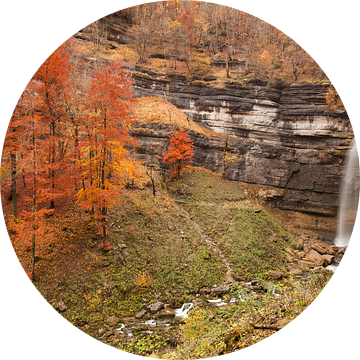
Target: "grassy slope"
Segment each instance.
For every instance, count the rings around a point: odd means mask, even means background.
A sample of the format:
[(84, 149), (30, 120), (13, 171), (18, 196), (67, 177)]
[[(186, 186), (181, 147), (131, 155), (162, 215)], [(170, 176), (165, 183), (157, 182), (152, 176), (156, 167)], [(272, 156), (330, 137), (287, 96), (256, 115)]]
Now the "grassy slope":
[[(107, 253), (99, 246), (93, 228), (80, 217), (77, 221), (75, 211), (65, 217), (76, 221), (77, 227), (67, 223), (65, 227), (58, 228), (65, 219), (50, 219), (48, 224), (64, 238), (56, 236), (52, 239), (54, 249), (65, 250), (49, 252), (44, 260), (37, 265), (42, 274), (35, 286), (54, 307), (61, 299), (68, 308), (63, 314), (65, 318), (98, 339), (98, 331), (112, 314), (124, 319), (133, 316), (145, 306), (160, 299), (177, 307), (186, 301), (202, 287), (208, 287), (225, 282), (226, 267), (216, 252), (204, 241), (204, 237), (196, 223), (217, 243), (230, 262), (236, 276), (253, 278), (263, 275), (266, 270), (284, 266), (281, 243), (267, 243), (268, 236), (281, 238), (285, 231), (278, 223), (264, 211), (256, 212), (258, 208), (245, 203), (241, 186), (222, 179), (217, 175), (205, 170), (195, 169), (184, 173), (180, 180), (168, 183), (169, 193), (178, 194), (178, 198), (191, 200), (192, 204), (183, 209), (161, 189), (162, 197), (153, 197), (149, 188), (124, 191), (122, 203), (116, 208), (112, 209), (109, 236), (112, 249)], [(262, 256), (272, 250), (271, 261)], [(250, 260), (257, 256), (258, 267)], [(125, 244), (126, 248), (119, 250), (118, 244)], [(56, 244), (56, 238), (62, 241), (64, 245)], [(141, 284), (141, 274), (146, 280)]]
[[(38, 248), (37, 279), (35, 285), (54, 308), (61, 300), (68, 309), (61, 314), (72, 323), (93, 337), (124, 350), (143, 355), (148, 355), (156, 352), (157, 356), (184, 358), (205, 357), (217, 355), (250, 345), (273, 333), (274, 329), (254, 331), (251, 324), (257, 321), (274, 321), (273, 314), (277, 314), (277, 326), (284, 326), (302, 311), (314, 297), (315, 291), (307, 289), (299, 297), (291, 286), (291, 297), (273, 298), (268, 295), (247, 295), (242, 283), (233, 284), (228, 296), (251, 296), (244, 302), (234, 303), (227, 309), (220, 308), (213, 314), (195, 312), (179, 333), (176, 329), (140, 336), (134, 341), (129, 341), (107, 326), (108, 318), (114, 315), (121, 321), (132, 320), (141, 309), (159, 300), (176, 307), (192, 299), (199, 299), (197, 294), (200, 288), (206, 288), (225, 283), (227, 269), (223, 260), (207, 240), (211, 238), (229, 262), (236, 280), (262, 279), (267, 270), (284, 270), (284, 247), (295, 238), (292, 232), (284, 229), (278, 221), (264, 209), (246, 200), (243, 187), (239, 184), (222, 179), (220, 175), (198, 168), (188, 168), (179, 179), (157, 187), (162, 196), (153, 197), (150, 187), (140, 185), (134, 189), (124, 190), (122, 203), (111, 211), (109, 222), (110, 251), (104, 251), (92, 225), (75, 210), (64, 206), (61, 213), (48, 219), (48, 241), (43, 241)], [(20, 245), (15, 248), (25, 268), (29, 261), (27, 252)], [(201, 320), (203, 330), (194, 335), (193, 328)], [(281, 312), (285, 305), (288, 310), (285, 314)]]
[(206, 233), (219, 247), (232, 266), (234, 277), (240, 280), (248, 280), (257, 277), (263, 277), (268, 270), (284, 270), (285, 262), (284, 249), (286, 242), (293, 240), (293, 235), (287, 230), (269, 213), (265, 210), (244, 200), (244, 193), (241, 185), (224, 180), (218, 174), (213, 174), (202, 169), (187, 171), (178, 182), (169, 185), (169, 190), (173, 196), (181, 200), (191, 202), (188, 206), (188, 212)]

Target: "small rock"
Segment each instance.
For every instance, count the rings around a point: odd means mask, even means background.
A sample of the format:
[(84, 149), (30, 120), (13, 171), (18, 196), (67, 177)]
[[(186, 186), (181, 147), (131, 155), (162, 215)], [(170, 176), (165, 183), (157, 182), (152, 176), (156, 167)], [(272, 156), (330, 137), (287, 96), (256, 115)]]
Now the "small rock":
[(55, 309), (59, 311), (59, 312), (63, 312), (67, 310), (69, 308), (65, 305), (64, 301), (60, 300), (62, 301), (60, 301), (55, 305)]
[(344, 254), (345, 252), (345, 248), (341, 248), (339, 249), (338, 249), (337, 253), (340, 254)]
[(125, 244), (118, 244), (118, 248), (121, 249), (127, 248), (127, 245)]
[(311, 250), (311, 246), (309, 244), (305, 243), (303, 245), (303, 251), (304, 249), (305, 253), (309, 253)]
[(115, 316), (111, 316), (107, 319), (106, 323), (110, 326), (113, 326), (117, 325), (120, 321), (121, 320), (117, 317)]
[(291, 256), (294, 256), (294, 252), (288, 247), (286, 249), (285, 247), (285, 252)]
[(289, 254), (287, 253), (285, 254), (288, 262), (290, 263), (294, 262), (294, 260), (292, 256)]
[(164, 303), (159, 301), (159, 302), (154, 303), (150, 305), (149, 306), (148, 308), (150, 312), (154, 312), (152, 313), (159, 311), (164, 307)]
[(297, 250), (301, 250), (303, 249), (304, 241), (302, 237), (299, 237), (296, 247)]
[(206, 288), (202, 288), (199, 290), (199, 294), (202, 295), (206, 295), (210, 294), (210, 289)]
[(98, 335), (101, 336), (107, 331), (103, 328), (102, 328), (98, 330)]
[(295, 269), (291, 269), (290, 272), (292, 275), (298, 276), (302, 275), (303, 271), (302, 269), (298, 268), (293, 268)]
[(296, 251), (295, 254), (301, 259), (305, 257), (305, 252), (303, 251)]
[(140, 312), (135, 315), (135, 318), (139, 319), (143, 317), (147, 312), (147, 310), (141, 310)]

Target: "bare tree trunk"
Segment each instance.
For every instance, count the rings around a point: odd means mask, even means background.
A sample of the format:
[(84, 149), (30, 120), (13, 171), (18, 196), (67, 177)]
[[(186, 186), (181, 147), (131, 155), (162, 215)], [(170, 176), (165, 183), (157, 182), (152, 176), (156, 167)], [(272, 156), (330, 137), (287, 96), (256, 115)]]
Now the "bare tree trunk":
[(17, 217), (17, 203), (16, 184), (17, 170), (16, 155), (15, 153), (11, 153), (10, 155), (11, 171), (11, 196), (13, 207), (13, 215), (16, 219)]
[(32, 242), (31, 246), (32, 252), (32, 261), (31, 272), (32, 280), (34, 283), (35, 277), (35, 247), (36, 243), (35, 232), (34, 215), (36, 211), (36, 159), (35, 138), (34, 119), (33, 121), (33, 131), (32, 135), (33, 157), (33, 185), (32, 198), (33, 196), (32, 203), (33, 222), (32, 227)]

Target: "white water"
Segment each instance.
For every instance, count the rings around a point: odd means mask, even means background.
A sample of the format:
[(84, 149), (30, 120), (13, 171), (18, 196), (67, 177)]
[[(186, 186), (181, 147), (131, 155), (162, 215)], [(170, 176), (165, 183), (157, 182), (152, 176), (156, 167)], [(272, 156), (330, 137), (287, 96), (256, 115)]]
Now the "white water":
[(189, 310), (193, 307), (193, 303), (184, 303), (181, 308), (177, 309), (175, 309), (175, 315), (176, 317), (187, 318), (188, 315), (187, 314)]
[(340, 197), (340, 203), (337, 236), (335, 240), (335, 246), (343, 247), (348, 245), (354, 225), (358, 207), (359, 197), (360, 178), (359, 167), (359, 158), (356, 143), (354, 139), (350, 150), (347, 155), (345, 163), (345, 172), (342, 179)]

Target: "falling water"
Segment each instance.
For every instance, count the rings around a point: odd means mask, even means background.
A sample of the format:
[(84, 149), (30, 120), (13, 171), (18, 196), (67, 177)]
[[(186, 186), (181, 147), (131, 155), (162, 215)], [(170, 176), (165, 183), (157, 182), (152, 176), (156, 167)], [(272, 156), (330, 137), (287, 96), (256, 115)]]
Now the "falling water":
[(345, 164), (345, 173), (344, 173), (341, 185), (340, 201), (339, 218), (337, 236), (335, 240), (335, 245), (343, 247), (348, 245), (354, 225), (358, 207), (359, 197), (360, 178), (359, 169), (359, 160), (356, 143), (354, 138), (350, 151), (348, 152)]

